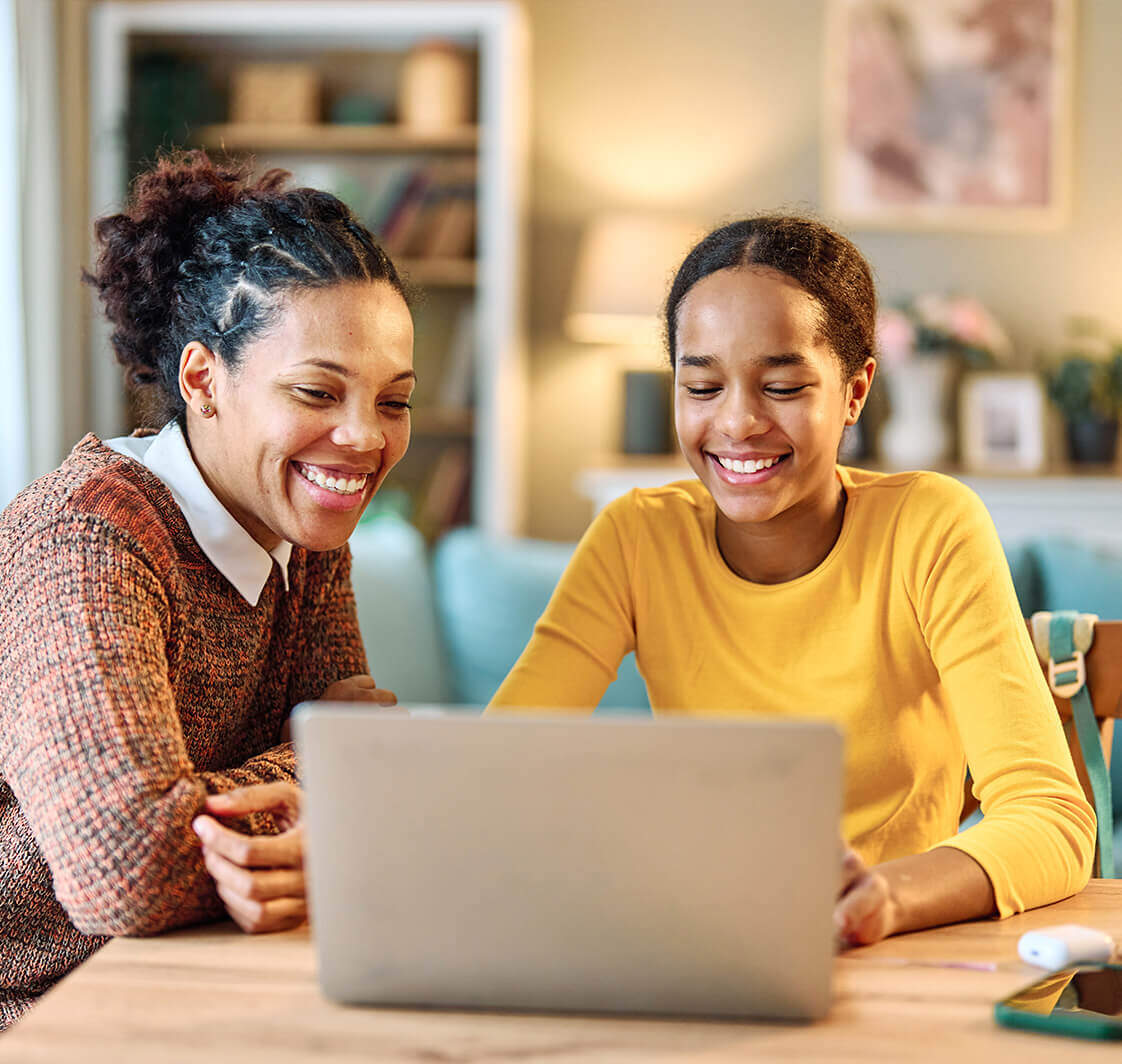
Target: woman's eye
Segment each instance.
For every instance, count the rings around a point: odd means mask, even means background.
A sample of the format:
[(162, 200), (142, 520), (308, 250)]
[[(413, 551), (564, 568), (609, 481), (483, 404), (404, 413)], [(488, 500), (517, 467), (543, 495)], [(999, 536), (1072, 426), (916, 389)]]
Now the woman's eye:
[(403, 412), (413, 410), (413, 405), (411, 401), (403, 400), (383, 400), (382, 405), (390, 408), (393, 410)]
[(329, 401), (334, 398), (331, 393), (318, 389), (300, 386), (295, 389), (301, 396), (318, 401)]

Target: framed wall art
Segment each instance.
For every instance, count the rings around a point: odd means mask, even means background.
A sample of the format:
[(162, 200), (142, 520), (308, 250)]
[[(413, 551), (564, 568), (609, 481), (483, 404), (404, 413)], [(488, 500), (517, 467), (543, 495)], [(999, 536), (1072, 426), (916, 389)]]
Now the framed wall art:
[(1058, 227), (1066, 218), (1069, 194), (1072, 56), (1076, 0), (828, 0), (824, 89), (823, 199), (827, 209), (841, 221), (859, 227), (943, 229), (1039, 230)]
[(963, 378), (959, 398), (959, 423), (961, 460), (966, 471), (981, 473), (1038, 473), (1044, 468), (1046, 457), (1046, 422), (1044, 389), (1038, 375), (1031, 373), (970, 373)]

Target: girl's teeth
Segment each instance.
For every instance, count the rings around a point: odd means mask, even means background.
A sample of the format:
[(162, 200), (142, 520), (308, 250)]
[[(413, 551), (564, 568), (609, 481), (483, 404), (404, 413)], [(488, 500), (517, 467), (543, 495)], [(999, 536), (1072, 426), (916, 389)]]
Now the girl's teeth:
[(342, 494), (355, 494), (365, 486), (366, 475), (352, 478), (338, 478), (326, 475), (320, 471), (305, 465), (297, 464), (297, 469), (304, 478), (321, 487)]
[(723, 468), (736, 473), (754, 473), (771, 467), (778, 461), (779, 457), (773, 457), (758, 461), (752, 460), (743, 461), (723, 458), (717, 455), (717, 460)]

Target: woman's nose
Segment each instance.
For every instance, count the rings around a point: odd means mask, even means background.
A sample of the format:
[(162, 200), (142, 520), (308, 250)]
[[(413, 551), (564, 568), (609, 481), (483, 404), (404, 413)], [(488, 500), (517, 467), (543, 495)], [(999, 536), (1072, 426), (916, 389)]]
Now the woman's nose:
[(333, 443), (361, 452), (380, 450), (385, 447), (385, 436), (381, 423), (381, 419), (377, 410), (364, 410), (356, 407), (347, 413), (332, 433)]

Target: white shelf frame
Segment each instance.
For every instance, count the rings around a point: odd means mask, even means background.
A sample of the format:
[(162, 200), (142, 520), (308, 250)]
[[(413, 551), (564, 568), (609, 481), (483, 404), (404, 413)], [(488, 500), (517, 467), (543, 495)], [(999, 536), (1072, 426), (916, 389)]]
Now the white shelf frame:
[[(523, 14), (517, 4), (500, 0), (417, 0), (413, 2), (371, 2), (367, 0), (330, 0), (301, 4), (260, 0), (234, 0), (221, 4), (183, 0), (141, 3), (111, 0), (90, 11), (90, 210), (93, 218), (120, 206), (126, 166), (124, 137), (127, 100), (129, 38), (134, 35), (242, 37), (259, 49), (261, 39), (291, 39), (306, 48), (311, 44), (362, 51), (406, 46), (413, 41), (436, 36), (472, 41), (479, 50), (479, 167), (475, 390), (476, 396), (472, 502), (475, 523), (493, 534), (518, 535), (524, 524), (525, 331), (521, 263), (527, 166), (528, 32)], [(100, 318), (92, 331), (89, 423), (100, 436), (118, 434), (124, 426), (124, 401), (120, 372), (109, 353), (108, 329)]]

